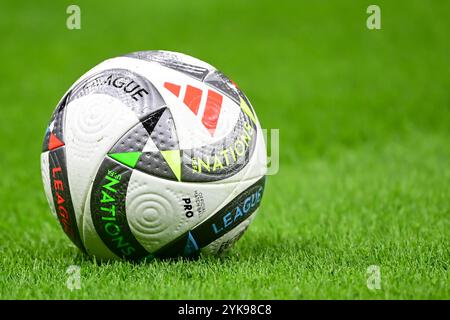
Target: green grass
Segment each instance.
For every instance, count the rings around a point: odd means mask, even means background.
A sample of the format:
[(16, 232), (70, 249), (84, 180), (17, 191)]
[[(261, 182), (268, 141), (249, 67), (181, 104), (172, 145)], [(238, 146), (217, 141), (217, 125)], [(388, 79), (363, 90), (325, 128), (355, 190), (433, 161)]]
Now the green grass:
[[(382, 11), (382, 31), (368, 31), (365, 26), (367, 1), (290, 2), (256, 1), (180, 1), (110, 2), (106, 4), (78, 1), (82, 11), (82, 30), (68, 31), (65, 25), (67, 3), (8, 1), (0, 9), (1, 50), (0, 102), (2, 110), (0, 118), (1, 175), (0, 186), (0, 297), (6, 299), (138, 298), (143, 299), (225, 298), (326, 299), (330, 298), (397, 299), (450, 298), (450, 165), (450, 55), (448, 1), (378, 1)], [(204, 257), (196, 261), (160, 261), (144, 264), (121, 262), (98, 264), (83, 256), (72, 246), (50, 214), (41, 185), (39, 163), (41, 140), (52, 111), (64, 91), (83, 73), (102, 60), (128, 52), (152, 49), (168, 49), (187, 53), (212, 63), (234, 79), (250, 98), (264, 127), (280, 129), (280, 172), (269, 178), (261, 210), (247, 233), (227, 255), (220, 257)], [(73, 264), (81, 266), (81, 290), (70, 291), (66, 287), (66, 269)], [(367, 287), (367, 267), (378, 264), (381, 271), (381, 290), (370, 291)]]

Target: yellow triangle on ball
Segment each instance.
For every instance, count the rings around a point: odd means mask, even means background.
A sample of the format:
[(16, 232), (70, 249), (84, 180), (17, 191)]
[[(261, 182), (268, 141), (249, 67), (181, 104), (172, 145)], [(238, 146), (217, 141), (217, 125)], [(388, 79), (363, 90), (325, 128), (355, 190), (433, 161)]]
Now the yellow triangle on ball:
[(181, 157), (180, 150), (167, 150), (165, 151), (160, 151), (165, 160), (178, 180), (179, 182), (181, 178)]

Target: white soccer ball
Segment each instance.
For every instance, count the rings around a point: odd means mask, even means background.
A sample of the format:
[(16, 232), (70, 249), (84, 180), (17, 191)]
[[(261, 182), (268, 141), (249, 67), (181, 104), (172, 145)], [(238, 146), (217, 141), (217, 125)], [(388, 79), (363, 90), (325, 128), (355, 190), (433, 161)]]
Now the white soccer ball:
[(264, 191), (266, 166), (266, 149), (260, 125), (251, 104), (236, 84), (212, 66), (195, 58), (183, 54), (165, 51), (142, 51), (106, 60), (87, 72), (67, 91), (54, 112), (45, 135), (41, 160), (42, 175), (46, 194), (51, 210), (58, 219), (65, 233), (81, 250), (100, 259), (124, 258), (134, 260), (157, 257), (195, 256), (200, 252), (212, 254), (226, 250), (242, 235), (255, 215)]

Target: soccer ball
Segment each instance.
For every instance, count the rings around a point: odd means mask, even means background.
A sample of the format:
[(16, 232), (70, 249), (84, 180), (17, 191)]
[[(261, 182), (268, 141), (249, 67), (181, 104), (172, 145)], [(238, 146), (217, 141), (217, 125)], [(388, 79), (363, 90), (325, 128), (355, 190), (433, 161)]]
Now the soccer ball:
[(141, 51), (106, 60), (86, 73), (67, 91), (55, 109), (44, 138), (41, 165), (44, 188), (52, 212), (71, 241), (84, 252), (100, 259), (121, 258), (135, 260), (183, 256), (190, 257), (200, 253), (215, 254), (225, 251), (243, 234), (254, 217), (262, 198), (265, 185), (266, 149), (260, 125), (251, 104), (236, 84), (212, 66), (198, 59), (179, 53), (164, 51)]

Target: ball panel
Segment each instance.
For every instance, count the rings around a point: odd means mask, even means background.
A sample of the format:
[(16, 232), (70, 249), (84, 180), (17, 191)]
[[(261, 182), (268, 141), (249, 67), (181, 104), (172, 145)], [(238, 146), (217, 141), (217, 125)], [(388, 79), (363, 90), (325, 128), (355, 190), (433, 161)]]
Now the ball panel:
[(43, 152), (53, 149), (57, 146), (50, 140), (56, 138), (60, 141), (64, 141), (64, 136), (63, 131), (65, 116), (65, 108), (67, 104), (69, 95), (70, 95), (70, 91), (64, 95), (64, 96), (61, 100), (53, 113), (45, 134), (42, 149)]
[(84, 245), (88, 254), (100, 260), (116, 260), (121, 257), (112, 252), (105, 244), (100, 237), (95, 228), (94, 224), (92, 220), (90, 203), (91, 199), (91, 193), (92, 189), (91, 188), (86, 198), (86, 202), (84, 205), (84, 210), (82, 213), (81, 218), (83, 222), (81, 232)]
[[(254, 183), (229, 202), (222, 206), (206, 219), (202, 221), (179, 237), (157, 251), (155, 255), (161, 257), (181, 255), (188, 256), (197, 255), (201, 249), (206, 247), (216, 240), (230, 232), (247, 219), (258, 209), (264, 191), (265, 179), (264, 177)], [(213, 184), (207, 184), (210, 186)]]
[(124, 165), (106, 156), (102, 163), (93, 182), (90, 200), (89, 204), (92, 221), (96, 232), (100, 237), (106, 246), (115, 254), (120, 257), (135, 260), (139, 260), (148, 256), (148, 252), (138, 241), (131, 231), (130, 226), (127, 220), (126, 203), (127, 192), (131, 175), (133, 171), (130, 167)]
[(43, 152), (41, 155), (41, 175), (43, 183), (45, 193), (47, 201), (51, 210), (52, 215), (57, 219), (57, 216), (54, 203), (52, 194), (50, 177), (49, 164), (49, 152)]
[(213, 87), (226, 95), (235, 101), (235, 103), (239, 104), (241, 95), (244, 96), (239, 91), (235, 83), (234, 83), (227, 77), (221, 72), (217, 70), (210, 73), (205, 77), (204, 82), (209, 85)]
[(57, 217), (63, 230), (73, 243), (83, 251), (85, 250), (80, 236), (77, 220), (74, 209), (72, 197), (67, 173), (66, 160), (66, 153), (65, 146), (62, 146), (48, 152), (48, 157), (50, 184), (52, 198)]
[(206, 182), (222, 180), (227, 178), (231, 181), (240, 181), (233, 177), (245, 167), (252, 157), (256, 145), (258, 129), (242, 111), (239, 118), (231, 132), (224, 138), (217, 142), (208, 144), (195, 148), (183, 150), (183, 181), (202, 181)]
[(212, 66), (200, 60), (190, 56), (181, 53), (159, 50), (153, 51), (142, 51), (131, 53), (124, 55), (126, 57), (134, 58), (143, 60), (160, 64), (166, 67), (186, 74), (199, 80), (203, 80), (210, 71), (214, 69)]
[[(251, 137), (256, 141), (255, 144), (254, 150), (248, 161), (245, 165), (241, 170), (236, 172), (234, 175), (228, 176), (221, 180), (214, 180), (210, 182), (216, 184), (227, 183), (237, 181), (242, 181), (256, 179), (266, 175), (267, 170), (266, 161), (267, 163), (266, 152), (266, 147), (264, 137), (261, 129), (256, 131), (255, 137)], [(258, 121), (256, 125), (260, 128)]]
[(219, 255), (224, 253), (231, 249), (231, 248), (243, 235), (255, 217), (258, 211), (258, 208), (252, 215), (243, 221), (233, 229), (219, 238), (215, 240), (201, 250), (202, 254), (212, 255), (219, 254)]
[[(120, 101), (113, 97), (103, 94), (91, 94), (77, 99), (69, 103), (66, 109), (66, 118), (65, 129), (68, 176), (73, 199), (76, 216), (80, 217), (84, 208), (87, 193), (99, 167), (106, 154), (121, 136), (123, 132), (135, 124), (138, 120), (135, 114)], [(82, 227), (82, 220), (77, 218), (81, 230)]]
[(97, 73), (84, 78), (79, 82), (77, 86), (72, 89), (69, 102), (80, 98), (94, 94), (106, 94), (119, 100), (136, 114), (137, 118), (141, 119), (165, 105), (165, 103), (157, 89), (143, 76), (137, 72), (134, 72), (127, 69), (117, 68), (112, 68)]

